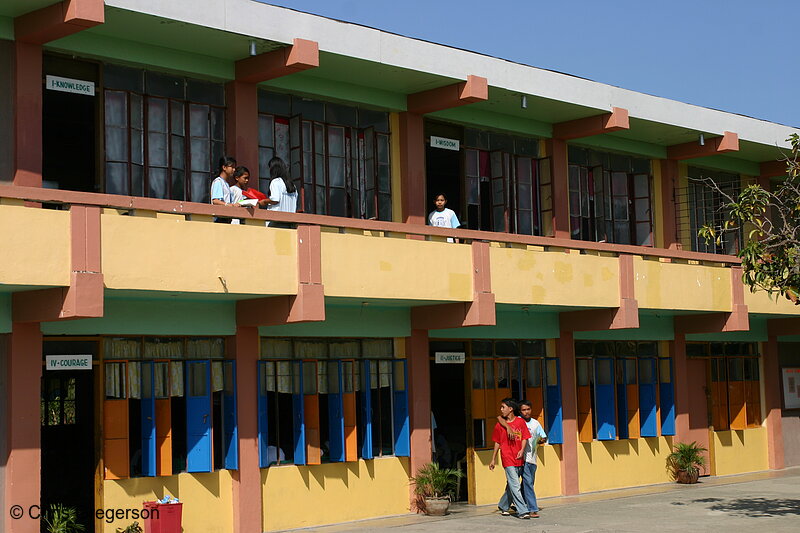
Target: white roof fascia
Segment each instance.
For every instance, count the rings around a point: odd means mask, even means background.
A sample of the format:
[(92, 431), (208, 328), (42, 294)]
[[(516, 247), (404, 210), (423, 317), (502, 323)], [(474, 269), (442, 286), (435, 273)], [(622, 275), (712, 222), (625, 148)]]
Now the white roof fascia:
[(490, 86), (601, 110), (619, 107), (627, 109), (631, 117), (713, 134), (721, 134), (725, 131), (735, 131), (741, 140), (785, 148), (789, 147), (786, 138), (793, 133), (800, 133), (800, 129), (740, 115), (670, 100), (556, 72), (394, 34), (363, 26), (248, 0), (105, 0), (105, 5), (267, 40), (289, 43), (296, 37), (317, 41), (321, 51), (456, 79), (464, 79), (470, 74), (486, 77)]

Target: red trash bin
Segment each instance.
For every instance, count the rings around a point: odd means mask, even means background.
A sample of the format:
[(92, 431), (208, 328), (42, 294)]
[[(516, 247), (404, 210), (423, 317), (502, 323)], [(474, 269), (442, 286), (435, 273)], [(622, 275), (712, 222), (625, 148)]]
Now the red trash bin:
[(182, 533), (182, 503), (164, 504), (156, 502), (143, 502), (144, 509), (148, 513), (142, 513), (148, 516), (144, 520), (144, 529), (145, 533)]

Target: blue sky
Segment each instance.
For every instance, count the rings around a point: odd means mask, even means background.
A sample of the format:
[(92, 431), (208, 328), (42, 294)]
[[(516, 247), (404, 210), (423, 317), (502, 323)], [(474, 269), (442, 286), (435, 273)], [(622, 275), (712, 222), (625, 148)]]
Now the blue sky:
[(789, 125), (800, 127), (800, 32), (796, 31), (800, 14), (800, 0), (515, 0), (474, 1), (431, 0), (264, 0), (269, 3), (342, 20), (562, 72), (637, 91)]

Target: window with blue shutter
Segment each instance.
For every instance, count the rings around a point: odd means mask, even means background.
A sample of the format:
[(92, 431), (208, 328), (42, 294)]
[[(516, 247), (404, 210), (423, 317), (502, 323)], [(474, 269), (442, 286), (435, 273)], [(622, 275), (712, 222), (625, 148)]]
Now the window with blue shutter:
[[(270, 361), (258, 361), (257, 367), (258, 371), (258, 434), (259, 456), (259, 466), (262, 468), (269, 466), (268, 456), (269, 434), (268, 390), (275, 390), (275, 363)], [(272, 387), (268, 387), (271, 383)]]
[(140, 363), (141, 379), (141, 460), (142, 460), (141, 471), (143, 476), (152, 477), (156, 475), (156, 426), (155, 393), (154, 362), (150, 361), (143, 361)]
[(594, 360), (595, 382), (595, 403), (597, 430), (597, 440), (616, 440), (616, 416), (614, 382), (614, 359), (607, 357), (596, 357)]
[(187, 361), (186, 366), (186, 430), (187, 472), (210, 472), (212, 468), (212, 457), (211, 434), (212, 414), (210, 373), (210, 361)]
[(228, 360), (223, 362), (223, 377), (224, 383), (222, 403), (223, 445), (223, 463), (225, 469), (238, 469), (238, 430), (237, 417), (235, 361)]
[(410, 443), (408, 410), (407, 375), (407, 366), (405, 360), (395, 360), (393, 372), (393, 398), (394, 420), (394, 452), (396, 456), (402, 456), (406, 457), (410, 456)]
[(345, 440), (343, 394), (343, 365), (342, 361), (327, 361), (327, 409), (328, 425), (329, 459), (332, 462), (341, 462), (345, 461)]
[(303, 361), (292, 361), (292, 392), (293, 424), (294, 464), (301, 465), (306, 465), (306, 444), (305, 433), (304, 410), (303, 383)]
[(661, 419), (661, 435), (675, 436), (675, 418), (674, 395), (672, 376), (671, 359), (667, 357), (659, 359), (659, 399)]
[(656, 404), (656, 358), (652, 357), (642, 357), (638, 359), (639, 375), (639, 402), (641, 433), (641, 437), (654, 437), (658, 436), (658, 426)]
[(548, 442), (552, 444), (563, 444), (562, 413), (562, 404), (560, 370), (560, 363), (558, 359), (554, 358), (547, 358), (545, 361), (546, 373), (546, 417)]

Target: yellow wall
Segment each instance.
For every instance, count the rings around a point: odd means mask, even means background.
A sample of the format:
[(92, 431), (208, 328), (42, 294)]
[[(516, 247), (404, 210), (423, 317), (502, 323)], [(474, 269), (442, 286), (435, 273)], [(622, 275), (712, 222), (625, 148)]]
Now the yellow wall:
[(457, 301), (469, 301), (473, 300), (472, 277), (472, 247), (453, 243), (410, 240), (403, 238), (369, 237), (362, 235), (322, 233), (322, 258), (323, 280), (326, 296)]
[[(491, 450), (480, 450), (474, 452), (474, 485), (475, 489), (474, 502), (477, 505), (497, 504), (505, 489), (506, 479), (502, 467), (498, 464), (494, 471), (490, 471), (488, 467), (491, 457)], [(535, 481), (535, 491), (537, 498), (557, 496), (561, 494), (560, 459), (560, 446), (543, 445), (537, 449), (537, 458), (538, 464)]]
[[(103, 509), (142, 509), (142, 502), (161, 499), (166, 493), (176, 497), (183, 503), (182, 516), (182, 524), (184, 532), (229, 533), (233, 528), (232, 476), (230, 471), (222, 470), (212, 473), (194, 474), (184, 473), (168, 477), (150, 478), (136, 478), (103, 482)], [(104, 533), (114, 533), (117, 527), (127, 527), (133, 520), (104, 523)]]
[(634, 257), (635, 293), (640, 309), (684, 309), (710, 311), (732, 311), (731, 295), (731, 276), (729, 268), (673, 263), (665, 263), (653, 260), (644, 260), (640, 257)]
[(594, 441), (590, 443), (579, 443), (578, 454), (579, 492), (587, 492), (662, 483), (670, 481), (666, 465), (666, 457), (670, 453), (672, 439), (668, 437), (647, 438), (612, 441)]
[(748, 287), (745, 287), (745, 303), (748, 307), (749, 313), (764, 314), (777, 314), (796, 315), (800, 314), (800, 306), (797, 306), (783, 296), (779, 295), (777, 297), (768, 295), (765, 291), (760, 290), (755, 293), (751, 293)]
[(410, 504), (409, 463), (407, 458), (386, 457), (367, 461), (361, 460), (351, 463), (334, 463), (312, 466), (285, 465), (261, 470), (263, 490), (264, 530), (269, 531), (307, 527), (374, 517), (408, 513)]
[(122, 216), (106, 213), (102, 217), (102, 247), (104, 280), (107, 288), (189, 292), (257, 294), (297, 294), (297, 281), (296, 232), (259, 226), (214, 224), (209, 222), (187, 221), (182, 218), (157, 218)]
[(557, 305), (563, 306), (614, 307), (619, 306), (619, 260), (615, 257), (602, 257), (594, 255), (572, 253), (568, 254), (561, 251), (546, 252), (542, 251), (492, 247), (490, 251), (491, 263), (491, 282), (497, 303)]
[(71, 260), (70, 241), (70, 212), (29, 208), (11, 205), (0, 205), (0, 250), (4, 250), (5, 260), (0, 261), (0, 284), (51, 286), (67, 286), (70, 282)]
[(769, 469), (768, 458), (768, 442), (766, 428), (761, 427), (743, 430), (713, 431), (713, 447), (714, 474), (719, 476), (749, 472), (761, 471)]

